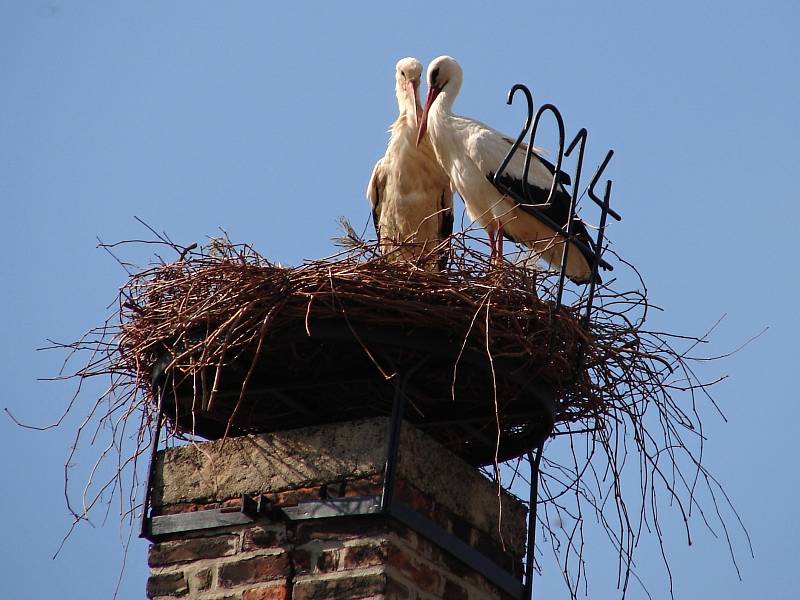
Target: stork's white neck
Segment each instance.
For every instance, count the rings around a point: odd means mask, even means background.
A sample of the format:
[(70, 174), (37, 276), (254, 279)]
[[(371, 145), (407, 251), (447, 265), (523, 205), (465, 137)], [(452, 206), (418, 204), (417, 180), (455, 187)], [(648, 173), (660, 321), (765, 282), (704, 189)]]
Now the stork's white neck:
[(459, 128), (455, 127), (456, 116), (451, 112), (454, 96), (446, 97), (443, 91), (430, 108), (428, 119), (428, 134), (438, 160), (446, 172), (450, 173), (453, 166), (454, 152), (459, 145)]
[(454, 80), (447, 83), (440, 93), (434, 105), (438, 104), (441, 110), (442, 110), (449, 114), (452, 114), (452, 108), (460, 90), (461, 84), (458, 80)]
[(396, 95), (398, 106), (400, 116), (412, 119), (414, 118), (417, 112), (417, 108), (409, 97), (407, 90), (403, 84), (398, 80), (396, 83)]

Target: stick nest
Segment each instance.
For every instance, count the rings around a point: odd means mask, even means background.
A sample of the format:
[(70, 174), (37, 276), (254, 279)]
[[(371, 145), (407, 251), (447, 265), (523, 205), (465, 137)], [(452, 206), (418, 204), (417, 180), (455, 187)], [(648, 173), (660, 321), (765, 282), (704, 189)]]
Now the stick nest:
[(218, 240), (207, 250), (188, 253), (176, 262), (164, 263), (133, 275), (122, 290), (115, 370), (129, 374), (152, 405), (157, 402), (151, 384), (163, 373), (172, 373), (166, 411), (176, 431), (213, 438), (233, 433), (269, 431), (390, 413), (395, 389), (401, 384), (412, 405), (406, 416), (473, 464), (488, 464), (524, 454), (546, 437), (554, 425), (589, 420), (597, 424), (619, 409), (621, 379), (649, 369), (660, 356), (643, 353), (636, 329), (624, 320), (615, 323), (587, 321), (581, 304), (557, 307), (540, 272), (512, 264), (492, 269), (484, 255), (457, 244), (450, 270), (439, 273), (377, 255), (374, 247), (363, 243), (341, 255), (291, 268), (271, 263), (249, 247)]

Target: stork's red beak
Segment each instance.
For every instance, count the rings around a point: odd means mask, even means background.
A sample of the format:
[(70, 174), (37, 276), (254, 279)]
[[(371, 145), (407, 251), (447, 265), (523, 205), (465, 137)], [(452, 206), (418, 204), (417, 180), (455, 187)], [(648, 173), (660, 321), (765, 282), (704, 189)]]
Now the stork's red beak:
[(430, 108), (434, 101), (441, 91), (441, 89), (434, 86), (430, 87), (427, 95), (426, 104), (420, 121), (417, 142), (417, 147), (427, 131), (427, 121)]
[(421, 112), (421, 108), (418, 96), (418, 83), (410, 80), (406, 84), (406, 90), (409, 99), (415, 108), (414, 115), (414, 127), (418, 129)]

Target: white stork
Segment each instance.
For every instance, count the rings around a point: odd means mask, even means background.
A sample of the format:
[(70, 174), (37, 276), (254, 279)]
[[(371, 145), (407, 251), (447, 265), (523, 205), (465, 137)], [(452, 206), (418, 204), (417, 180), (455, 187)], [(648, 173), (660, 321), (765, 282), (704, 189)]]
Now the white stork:
[[(397, 63), (395, 88), (400, 115), (390, 128), (390, 139), (385, 155), (376, 163), (367, 188), (367, 196), (372, 206), (373, 219), (382, 254), (390, 254), (395, 260), (415, 260), (432, 250), (451, 234), (453, 226), (452, 193), (449, 178), (437, 161), (430, 141), (416, 142), (419, 115), (422, 111), (418, 95), (422, 72), (422, 64), (414, 58), (404, 58)], [(430, 270), (443, 268), (445, 257), (443, 253), (439, 260), (421, 265)]]
[[(492, 259), (502, 260), (502, 245), (503, 235), (530, 248), (533, 253), (555, 267), (561, 264), (563, 245), (555, 231), (537, 218), (534, 213), (505, 194), (493, 184), (493, 177), (513, 144), (513, 140), (479, 121), (452, 114), (452, 107), (462, 85), (463, 72), (456, 60), (448, 56), (440, 56), (429, 65), (427, 76), (429, 90), (418, 133), (418, 143), (424, 142), (426, 130), (439, 162), (450, 177), (453, 187), (463, 197), (468, 215), (488, 230)], [(552, 185), (555, 167), (534, 151), (528, 173), (528, 190), (534, 204), (546, 203)], [(556, 223), (566, 228), (569, 213), (570, 197), (563, 184), (569, 184), (569, 176), (559, 172), (559, 180), (554, 191), (551, 205), (543, 212)], [(572, 244), (568, 256), (566, 275), (575, 282), (584, 283), (591, 279), (591, 255)], [(521, 190), (526, 146), (522, 145), (515, 153), (500, 180), (509, 188)], [(572, 231), (591, 249), (588, 232), (582, 221), (576, 220)]]

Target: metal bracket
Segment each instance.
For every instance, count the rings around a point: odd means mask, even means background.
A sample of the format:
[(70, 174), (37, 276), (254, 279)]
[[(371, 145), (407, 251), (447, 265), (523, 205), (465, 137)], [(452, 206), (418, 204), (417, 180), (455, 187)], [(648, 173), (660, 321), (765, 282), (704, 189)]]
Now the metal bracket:
[[(254, 523), (262, 515), (276, 520), (287, 519), (291, 522), (317, 519), (382, 515), (392, 518), (426, 538), (487, 579), (515, 600), (522, 600), (523, 584), (502, 567), (428, 518), (395, 497), (395, 487), (399, 458), (400, 435), (405, 410), (407, 383), (416, 370), (425, 362), (426, 358), (402, 375), (398, 375), (394, 381), (395, 389), (392, 414), (389, 420), (383, 488), (380, 495), (328, 498), (301, 502), (295, 507), (275, 508), (260, 495), (257, 501), (243, 495), (239, 506), (204, 510), (193, 512), (149, 517), (149, 493), (142, 522), (142, 536), (154, 543), (166, 535)], [(160, 395), (159, 417), (162, 413), (164, 396), (168, 385), (163, 383)], [(156, 436), (149, 471), (151, 481), (157, 445)], [(329, 494), (328, 486), (323, 486), (323, 495)], [(160, 427), (155, 431), (158, 437)]]
[(381, 512), (381, 495), (373, 496), (351, 497), (299, 502), (297, 506), (279, 509), (290, 521), (296, 521), (323, 518), (357, 516), (371, 514), (377, 514)]
[(299, 521), (316, 519), (383, 514), (392, 518), (429, 540), (478, 573), (515, 599), (523, 598), (523, 584), (509, 572), (476, 549), (455, 536), (412, 508), (406, 503), (394, 498), (385, 511), (381, 508), (381, 495), (368, 496), (309, 501), (299, 503), (296, 507), (282, 508), (281, 512), (292, 521)]
[(154, 516), (143, 521), (143, 532), (142, 536), (153, 542), (157, 541), (162, 536), (169, 534), (246, 524), (254, 522), (264, 510), (264, 502), (261, 497), (256, 501), (247, 496), (242, 496), (240, 506), (235, 506), (169, 515)]
[(516, 600), (523, 598), (523, 584), (509, 572), (476, 549), (455, 536), (412, 508), (404, 502), (395, 499), (390, 508), (390, 515), (400, 522), (437, 545), (497, 586)]

